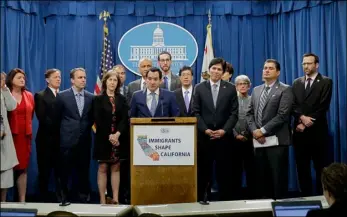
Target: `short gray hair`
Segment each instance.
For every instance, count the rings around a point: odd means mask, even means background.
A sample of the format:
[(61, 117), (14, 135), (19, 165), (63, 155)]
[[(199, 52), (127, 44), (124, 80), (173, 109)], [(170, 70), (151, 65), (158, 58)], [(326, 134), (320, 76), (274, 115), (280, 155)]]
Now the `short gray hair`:
[(240, 81), (244, 81), (248, 83), (249, 84), (251, 84), (251, 82), (248, 76), (246, 75), (240, 75), (236, 77), (235, 80), (235, 84), (239, 83)]
[(152, 62), (152, 60), (146, 57), (144, 57), (140, 59), (138, 63), (138, 68), (142, 62), (146, 60)]

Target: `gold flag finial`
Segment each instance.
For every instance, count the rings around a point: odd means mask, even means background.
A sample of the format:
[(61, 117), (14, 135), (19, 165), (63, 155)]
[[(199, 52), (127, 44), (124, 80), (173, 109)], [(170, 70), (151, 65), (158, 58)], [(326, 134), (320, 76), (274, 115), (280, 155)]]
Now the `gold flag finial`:
[(208, 13), (208, 24), (211, 25), (212, 24), (211, 17), (211, 11), (209, 8)]
[(107, 19), (110, 19), (110, 13), (109, 12), (104, 10), (104, 11), (101, 12), (99, 16), (100, 21), (102, 19), (105, 21), (103, 22), (107, 22)]

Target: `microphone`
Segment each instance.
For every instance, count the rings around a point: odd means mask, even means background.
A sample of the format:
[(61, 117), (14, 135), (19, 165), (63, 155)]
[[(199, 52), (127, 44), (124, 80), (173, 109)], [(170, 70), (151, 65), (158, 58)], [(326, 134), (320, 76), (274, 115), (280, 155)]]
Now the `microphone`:
[(209, 205), (210, 204), (208, 200), (208, 191), (210, 184), (210, 182), (208, 182), (205, 190), (204, 195), (203, 201), (198, 202), (202, 205)]

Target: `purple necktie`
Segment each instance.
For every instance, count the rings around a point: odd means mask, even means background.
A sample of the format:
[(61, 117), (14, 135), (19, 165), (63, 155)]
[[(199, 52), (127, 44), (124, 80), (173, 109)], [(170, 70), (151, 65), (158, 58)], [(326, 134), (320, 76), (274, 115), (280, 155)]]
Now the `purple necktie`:
[(190, 104), (188, 95), (189, 93), (189, 92), (187, 89), (184, 93), (184, 99), (187, 113), (189, 109), (189, 104)]

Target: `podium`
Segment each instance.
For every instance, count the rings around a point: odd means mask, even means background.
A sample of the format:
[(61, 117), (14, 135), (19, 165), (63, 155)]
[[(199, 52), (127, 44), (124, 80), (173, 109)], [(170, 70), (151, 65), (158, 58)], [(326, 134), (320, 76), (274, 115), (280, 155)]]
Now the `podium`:
[(131, 118), (131, 154), (130, 158), (131, 178), (131, 205), (142, 205), (197, 202), (197, 156), (196, 146), (197, 130), (196, 126), (197, 120), (195, 117), (178, 117), (176, 118)]

